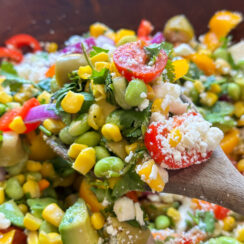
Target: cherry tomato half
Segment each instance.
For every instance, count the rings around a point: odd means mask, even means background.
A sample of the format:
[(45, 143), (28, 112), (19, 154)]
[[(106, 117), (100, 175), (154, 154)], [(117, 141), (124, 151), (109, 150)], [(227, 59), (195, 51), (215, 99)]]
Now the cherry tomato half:
[(157, 58), (155, 63), (151, 66), (147, 64), (148, 58), (144, 50), (145, 42), (139, 41), (135, 42), (127, 43), (119, 47), (115, 51), (113, 57), (114, 62), (119, 72), (129, 81), (135, 78), (142, 79), (146, 84), (152, 81), (160, 75), (164, 69), (166, 65), (167, 61), (167, 56), (165, 52), (161, 50)]
[(19, 62), (23, 59), (23, 54), (19, 51), (15, 49), (11, 49), (4, 47), (0, 47), (0, 58), (8, 58), (14, 61)]

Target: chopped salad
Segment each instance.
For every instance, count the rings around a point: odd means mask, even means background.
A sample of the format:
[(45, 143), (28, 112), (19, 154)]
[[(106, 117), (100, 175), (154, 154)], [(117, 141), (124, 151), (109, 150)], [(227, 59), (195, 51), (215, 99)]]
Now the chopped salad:
[[(162, 192), (168, 181), (168, 170), (175, 170), (206, 162), (219, 144), (240, 173), (244, 174), (244, 73), (244, 41), (233, 43), (230, 33), (243, 19), (240, 13), (220, 10), (210, 19), (208, 32), (196, 39), (191, 22), (183, 15), (175, 16), (168, 20), (162, 32), (153, 32), (153, 25), (147, 20), (141, 21), (137, 32), (129, 29), (112, 30), (104, 24), (97, 22), (90, 26), (88, 34), (71, 36), (60, 50), (57, 43), (39, 41), (27, 34), (18, 34), (5, 41), (5, 46), (0, 47), (1, 64), (0, 69), (0, 167), (0, 243), (25, 244), (131, 243), (222, 244), (229, 243), (233, 244), (244, 243), (244, 217), (223, 207), (197, 199), (192, 199)], [(23, 46), (28, 46), (32, 52), (22, 54)], [(186, 101), (185, 94), (193, 103)]]

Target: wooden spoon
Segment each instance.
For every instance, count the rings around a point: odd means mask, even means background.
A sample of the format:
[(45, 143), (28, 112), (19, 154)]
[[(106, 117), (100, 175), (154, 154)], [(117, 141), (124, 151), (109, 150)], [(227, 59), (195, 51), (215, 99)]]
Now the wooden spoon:
[[(166, 185), (164, 191), (165, 192), (183, 195), (188, 197), (202, 199), (228, 208), (244, 216), (244, 178), (233, 165), (219, 146), (218, 146), (208, 161), (201, 164), (178, 170), (173, 170), (169, 171), (169, 181)], [(44, 136), (46, 143), (60, 156), (69, 162), (71, 162), (67, 154), (67, 149), (63, 146), (59, 139), (54, 136), (50, 137)], [(191, 105), (194, 110), (196, 110), (196, 108), (188, 98), (183, 95), (180, 98)]]

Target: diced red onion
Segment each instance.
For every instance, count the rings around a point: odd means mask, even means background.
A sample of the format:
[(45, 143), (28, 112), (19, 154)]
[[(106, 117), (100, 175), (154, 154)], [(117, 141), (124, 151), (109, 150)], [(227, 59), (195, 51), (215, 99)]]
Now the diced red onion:
[(25, 118), (25, 123), (32, 123), (36, 122), (43, 121), (46, 119), (50, 118), (55, 119), (59, 119), (59, 117), (55, 114), (54, 110), (55, 106), (55, 104), (44, 104), (31, 108), (30, 110)]
[(92, 48), (94, 46), (96, 46), (96, 42), (94, 38), (92, 37), (88, 37), (90, 38), (85, 39), (85, 42), (87, 45), (88, 50)]
[(164, 41), (165, 41), (165, 39), (162, 33), (163, 32), (157, 32), (153, 37), (151, 40), (151, 43), (157, 43), (158, 44)]

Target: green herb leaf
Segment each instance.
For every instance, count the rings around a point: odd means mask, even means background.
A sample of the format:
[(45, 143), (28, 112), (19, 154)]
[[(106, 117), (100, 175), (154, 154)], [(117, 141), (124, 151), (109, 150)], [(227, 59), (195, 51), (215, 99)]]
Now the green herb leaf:
[(9, 62), (3, 61), (1, 64), (0, 70), (0, 74), (3, 75), (4, 75), (4, 73), (12, 74), (13, 75), (17, 75), (17, 71), (15, 69), (13, 64)]
[(230, 34), (229, 36), (223, 37), (220, 38), (221, 45), (221, 49), (222, 48), (226, 49), (231, 45), (232, 37)]
[(190, 61), (188, 73), (187, 72), (186, 76), (192, 78), (194, 80), (199, 79), (201, 75), (202, 76), (204, 74), (197, 66), (195, 63), (191, 62)]
[(5, 79), (2, 84), (3, 87), (9, 87), (11, 92), (18, 92), (21, 87), (25, 84), (31, 84), (31, 82), (24, 79), (8, 73), (4, 73)]
[(58, 157), (56, 158), (55, 158), (51, 160), (50, 160), (53, 165), (53, 166), (55, 170), (58, 174), (59, 175), (62, 177), (66, 177), (72, 174), (73, 172), (74, 174), (74, 170), (70, 167), (70, 163), (63, 159), (64, 158)]
[(105, 80), (105, 88), (106, 98), (107, 102), (108, 102), (114, 105), (117, 105), (115, 98), (114, 91), (114, 87), (111, 74), (108, 72), (107, 76)]
[(109, 51), (109, 50), (101, 48), (101, 47), (94, 46), (92, 47), (93, 49), (94, 50), (90, 51), (90, 56), (91, 58), (96, 55), (102, 52), (108, 53)]
[(52, 79), (50, 78), (46, 78), (48, 79), (44, 79), (40, 81), (37, 85), (41, 91), (44, 91), (51, 92), (51, 81)]
[(223, 116), (232, 115), (234, 111), (234, 105), (230, 103), (222, 101), (217, 101), (219, 102), (216, 102), (214, 106), (213, 106), (211, 110), (212, 110), (213, 113), (217, 113)]
[(93, 70), (92, 73), (92, 74), (89, 78), (89, 79), (93, 79), (94, 84), (105, 84), (105, 81), (109, 73), (109, 70), (106, 68), (104, 68), (100, 71)]
[(168, 59), (164, 70), (163, 71), (162, 75), (163, 81), (171, 82), (172, 84), (175, 80), (175, 76), (174, 67), (172, 61), (173, 60)]

